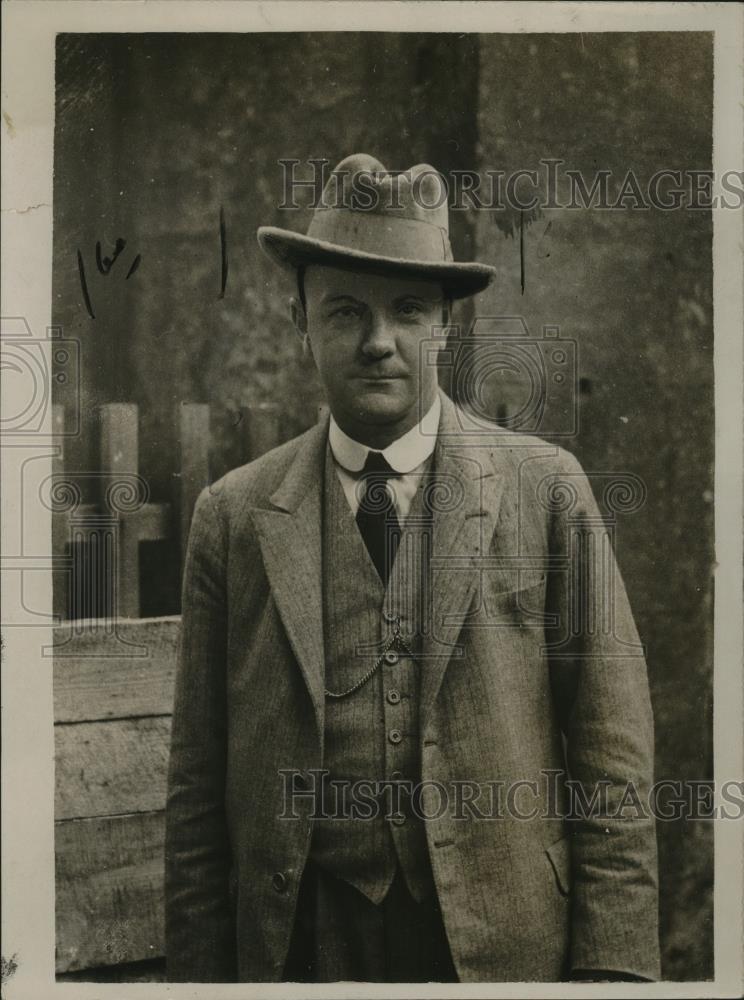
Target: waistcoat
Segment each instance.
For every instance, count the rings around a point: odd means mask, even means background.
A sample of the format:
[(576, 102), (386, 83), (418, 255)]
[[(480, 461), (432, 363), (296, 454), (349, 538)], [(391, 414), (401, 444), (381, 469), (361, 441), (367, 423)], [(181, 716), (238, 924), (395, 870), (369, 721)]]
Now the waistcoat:
[[(399, 864), (411, 895), (419, 901), (434, 892), (423, 821), (414, 815), (406, 788), (420, 780), (420, 740), (418, 726), (420, 661), (416, 661), (426, 577), (424, 561), (431, 525), (425, 514), (424, 493), (430, 474), (423, 474), (404, 526), (387, 589), (374, 567), (338, 478), (330, 447), (326, 448), (323, 526), (323, 595), (326, 699), (324, 769), (328, 772), (322, 802), (326, 818), (315, 820), (310, 855), (319, 866), (356, 887), (375, 904), (383, 901)], [(351, 807), (362, 803), (356, 815)]]

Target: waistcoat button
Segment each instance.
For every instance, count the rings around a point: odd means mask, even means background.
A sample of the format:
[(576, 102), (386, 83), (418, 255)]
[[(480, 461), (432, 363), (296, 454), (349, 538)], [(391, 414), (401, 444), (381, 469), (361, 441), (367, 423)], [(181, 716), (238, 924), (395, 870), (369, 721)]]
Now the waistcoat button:
[(395, 689), (390, 689), (387, 693), (387, 700), (389, 704), (394, 705), (398, 704), (401, 700), (401, 696), (399, 692)]
[(396, 729), (390, 730), (388, 735), (389, 741), (393, 744), (398, 744), (402, 741), (403, 737), (401, 732)]
[(394, 814), (390, 819), (393, 824), (397, 826), (402, 826), (406, 821), (406, 817), (401, 814)]
[(272, 886), (277, 893), (281, 893), (285, 892), (287, 885), (286, 876), (281, 872), (275, 872), (272, 877)]
[(386, 622), (391, 623), (395, 622), (397, 619), (397, 615), (390, 611), (386, 610), (383, 613), (383, 617)]
[(398, 663), (399, 659), (399, 654), (393, 650), (388, 650), (385, 654), (385, 661), (390, 665), (394, 665)]

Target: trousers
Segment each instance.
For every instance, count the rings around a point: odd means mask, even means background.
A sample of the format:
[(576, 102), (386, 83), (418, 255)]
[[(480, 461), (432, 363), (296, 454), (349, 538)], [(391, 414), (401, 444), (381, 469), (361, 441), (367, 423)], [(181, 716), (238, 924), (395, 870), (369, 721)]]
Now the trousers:
[(296, 917), (282, 980), (292, 982), (325, 982), (344, 981), (405, 983), (410, 982), (457, 982), (458, 978), (452, 959), (439, 905), (435, 894), (418, 903), (410, 895), (401, 871), (397, 870), (389, 891), (382, 902), (377, 906), (350, 884), (328, 873), (309, 860), (300, 883)]

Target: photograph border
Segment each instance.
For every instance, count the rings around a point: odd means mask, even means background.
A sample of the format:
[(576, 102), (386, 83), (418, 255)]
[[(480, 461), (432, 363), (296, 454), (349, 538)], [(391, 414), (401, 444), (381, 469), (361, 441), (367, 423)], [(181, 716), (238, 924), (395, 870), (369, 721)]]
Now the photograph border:
[[(2, 866), (3, 996), (16, 1000), (152, 997), (196, 998), (297, 997), (720, 997), (741, 995), (743, 982), (744, 884), (742, 822), (715, 823), (715, 979), (709, 982), (634, 984), (428, 984), (424, 987), (381, 984), (195, 984), (54, 982), (54, 768), (52, 660), (43, 650), (52, 645), (51, 512), (22, 500), (19, 475), (29, 461), (40, 481), (51, 474), (55, 450), (49, 406), (43, 426), (35, 435), (2, 435), (2, 619), (3, 643)], [(3, 10), (2, 318), (21, 317), (35, 338), (44, 337), (52, 322), (52, 199), (55, 35), (60, 32), (156, 32), (375, 31), (482, 32), (710, 31), (714, 33), (713, 194), (725, 170), (742, 170), (742, 120), (744, 8), (736, 4), (415, 2), (266, 2), (139, 0), (6, 0)], [(744, 697), (742, 691), (742, 461), (744, 452), (742, 390), (744, 303), (742, 292), (744, 212), (713, 209), (715, 430), (714, 772), (717, 790), (725, 780), (740, 780), (744, 763)], [(29, 623), (23, 604), (39, 610), (40, 623)], [(5, 406), (13, 407), (11, 386), (4, 378)]]

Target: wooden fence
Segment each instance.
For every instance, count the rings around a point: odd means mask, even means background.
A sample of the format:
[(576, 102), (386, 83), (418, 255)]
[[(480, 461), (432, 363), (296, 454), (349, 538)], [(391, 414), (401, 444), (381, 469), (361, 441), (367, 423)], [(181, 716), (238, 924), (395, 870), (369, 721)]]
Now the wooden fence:
[[(182, 560), (195, 501), (202, 488), (209, 483), (210, 407), (204, 404), (181, 404), (178, 416), (179, 442), (174, 495), (165, 502), (152, 502), (147, 481), (139, 469), (138, 410), (135, 404), (113, 403), (100, 407), (99, 453), (95, 473), (79, 472), (66, 468), (64, 451), (65, 413), (61, 406), (53, 408), (57, 449), (50, 492), (53, 527), (54, 585), (54, 611), (61, 618), (136, 618), (141, 615), (140, 546), (141, 542), (175, 539)], [(243, 408), (241, 460), (252, 460), (281, 442), (281, 433), (278, 406), (268, 403)]]
[(121, 978), (113, 967), (160, 958), (164, 953), (163, 909), (164, 813), (177, 640), (180, 620), (174, 617), (133, 621), (116, 620), (114, 629), (103, 629), (97, 621), (84, 623), (71, 642), (66, 627), (54, 666), (56, 778), (55, 817), (57, 974), (63, 976), (109, 966), (111, 975), (96, 973), (94, 978)]

